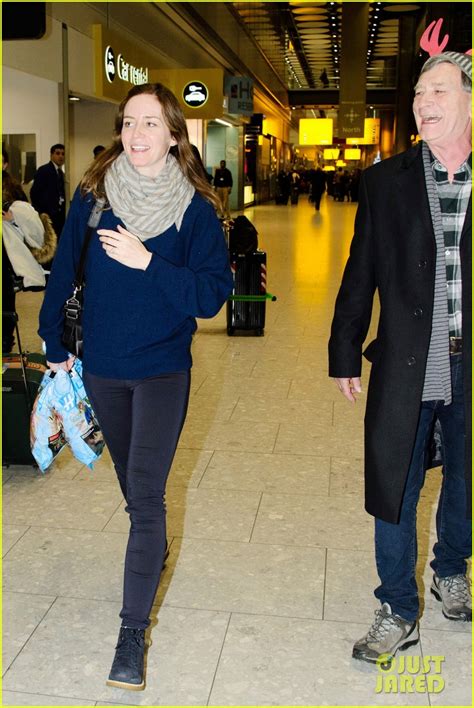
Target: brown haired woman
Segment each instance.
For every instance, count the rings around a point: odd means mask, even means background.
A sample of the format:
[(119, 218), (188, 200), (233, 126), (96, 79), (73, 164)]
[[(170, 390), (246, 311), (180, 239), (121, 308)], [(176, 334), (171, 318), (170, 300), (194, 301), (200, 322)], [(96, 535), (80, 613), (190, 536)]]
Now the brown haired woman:
[(113, 460), (131, 523), (125, 562), (124, 594), (119, 638), (108, 684), (137, 691), (144, 687), (144, 638), (166, 551), (165, 486), (187, 410), (190, 383), (191, 341), (196, 328), (195, 318), (213, 317), (232, 291), (232, 278), (222, 229), (215, 214), (216, 196), (204, 177), (190, 145), (184, 116), (174, 95), (159, 83), (134, 87), (120, 105), (115, 128), (114, 144), (99, 155), (86, 173), (74, 197), (55, 258), (40, 316), (39, 332), (45, 341), (50, 369), (70, 368), (71, 360), (61, 343), (64, 301), (69, 297), (88, 217), (96, 198), (105, 197), (109, 206), (103, 211), (96, 237), (91, 239), (86, 260), (83, 323), (83, 365), (85, 386), (99, 420)]

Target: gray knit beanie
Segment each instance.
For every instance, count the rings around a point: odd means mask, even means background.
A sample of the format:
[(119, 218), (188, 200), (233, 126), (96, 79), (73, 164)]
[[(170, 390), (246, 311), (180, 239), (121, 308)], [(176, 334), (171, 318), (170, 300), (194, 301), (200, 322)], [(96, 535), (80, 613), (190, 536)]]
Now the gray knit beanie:
[(462, 72), (466, 74), (472, 82), (472, 56), (467, 54), (460, 53), (456, 52), (448, 51), (442, 53), (441, 56), (445, 57), (452, 63), (456, 65), (460, 68)]

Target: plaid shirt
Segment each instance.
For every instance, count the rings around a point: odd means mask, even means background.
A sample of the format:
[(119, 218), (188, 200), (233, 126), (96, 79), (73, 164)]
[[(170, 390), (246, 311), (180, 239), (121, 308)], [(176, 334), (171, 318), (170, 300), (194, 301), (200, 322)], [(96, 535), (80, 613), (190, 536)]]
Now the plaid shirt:
[(444, 235), (446, 267), (449, 326), (449, 336), (462, 337), (462, 287), (460, 253), (460, 238), (471, 193), (472, 185), (472, 153), (454, 175), (453, 181), (449, 183), (447, 171), (436, 158), (432, 158), (432, 164), (433, 174), (437, 187), (440, 203)]

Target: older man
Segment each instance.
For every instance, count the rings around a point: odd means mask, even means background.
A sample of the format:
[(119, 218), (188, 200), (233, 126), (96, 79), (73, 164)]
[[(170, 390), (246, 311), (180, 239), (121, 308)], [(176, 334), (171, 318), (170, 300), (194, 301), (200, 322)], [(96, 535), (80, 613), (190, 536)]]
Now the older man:
[(434, 547), (432, 592), (441, 603), (443, 615), (450, 620), (471, 621), (471, 600), (466, 561), (471, 552), (470, 494), (471, 372), (471, 113), (472, 57), (450, 51), (431, 57), (424, 65), (415, 89), (413, 109), (421, 140), (416, 146), (365, 171), (361, 181), (355, 234), (337, 300), (329, 345), (329, 371), (344, 396), (352, 403), (361, 391), (361, 349), (369, 327), (375, 289), (380, 295), (380, 316), (376, 338), (363, 353), (372, 364), (365, 419), (365, 494), (367, 511), (375, 517), (375, 555), (380, 584), (374, 592), (381, 604), (369, 632), (354, 645), (353, 658), (375, 663), (382, 654), (388, 661), (396, 652), (418, 642), (419, 599), (415, 575), (417, 556), (416, 509), (425, 474), (427, 449), (435, 418), (441, 425), (444, 461), (442, 486), (437, 513), (437, 540)]

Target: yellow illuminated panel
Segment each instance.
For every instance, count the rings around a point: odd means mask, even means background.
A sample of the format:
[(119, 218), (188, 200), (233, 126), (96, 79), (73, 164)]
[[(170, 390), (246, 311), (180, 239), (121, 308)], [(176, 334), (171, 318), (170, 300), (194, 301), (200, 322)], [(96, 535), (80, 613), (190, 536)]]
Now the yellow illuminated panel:
[(361, 156), (361, 150), (356, 148), (351, 148), (353, 149), (345, 149), (344, 152), (344, 160), (360, 160)]
[(344, 167), (346, 166), (346, 162), (343, 160), (340, 159), (336, 161), (336, 166), (339, 167)]
[(333, 119), (300, 119), (299, 126), (299, 145), (331, 145), (333, 141)]
[(323, 156), (325, 160), (336, 160), (338, 159), (340, 150), (338, 149), (328, 148), (323, 150)]
[(349, 145), (356, 145), (361, 144), (365, 145), (374, 144), (378, 144), (380, 140), (380, 118), (365, 118), (364, 125), (364, 136), (359, 138), (355, 137), (347, 138), (345, 142)]

